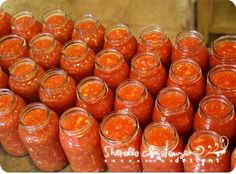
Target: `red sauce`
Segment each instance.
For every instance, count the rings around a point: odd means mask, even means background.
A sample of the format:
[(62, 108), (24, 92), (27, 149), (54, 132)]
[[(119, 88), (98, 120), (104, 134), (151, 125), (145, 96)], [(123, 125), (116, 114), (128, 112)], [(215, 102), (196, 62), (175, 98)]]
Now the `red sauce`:
[(231, 158), (231, 170), (235, 169), (236, 165), (236, 147), (232, 153)]
[(1, 69), (1, 65), (0, 68), (0, 88), (7, 88), (8, 86), (8, 75)]
[(3, 35), (10, 34), (11, 32), (11, 18), (10, 14), (9, 14), (6, 12), (2, 10), (0, 10), (0, 37), (5, 36)]

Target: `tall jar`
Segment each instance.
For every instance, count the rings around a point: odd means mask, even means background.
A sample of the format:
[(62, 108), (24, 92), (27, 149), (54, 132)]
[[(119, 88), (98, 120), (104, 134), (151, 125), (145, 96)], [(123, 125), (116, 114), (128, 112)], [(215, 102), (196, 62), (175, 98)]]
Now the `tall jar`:
[(142, 132), (137, 119), (134, 115), (129, 112), (124, 110), (119, 110), (121, 111), (116, 111), (109, 114), (105, 117), (100, 125), (101, 146), (103, 151), (108, 169), (111, 172), (141, 172), (142, 168), (139, 151), (141, 143)]
[(202, 129), (207, 130), (212, 130), (218, 133), (218, 134), (226, 136), (229, 140), (229, 142), (231, 146), (235, 144), (236, 142), (236, 117), (233, 104), (224, 96), (222, 95), (216, 95), (212, 94), (205, 97), (200, 101), (198, 110), (195, 115), (193, 127), (195, 131), (202, 130)]
[(1, 9), (0, 10), (0, 37), (5, 36), (3, 35), (10, 34), (11, 32), (11, 18), (10, 14), (5, 11)]
[(60, 63), (61, 53), (62, 47), (61, 43), (57, 41), (53, 35), (49, 33), (40, 33), (34, 37), (29, 44), (30, 47), (29, 56), (33, 59), (41, 66), (46, 70), (48, 70), (54, 68), (59, 67)]
[(32, 59), (28, 58), (24, 58), (20, 60), (19, 60), (12, 65), (9, 69), (10, 76), (9, 79), (9, 85), (12, 91), (13, 91), (18, 95), (22, 97), (28, 102), (38, 101), (39, 97), (38, 96), (39, 88), (39, 84), (40, 80), (44, 73), (44, 70), (35, 62)]
[(7, 35), (0, 38), (0, 65), (4, 71), (8, 72), (8, 68), (17, 60), (28, 56), (28, 48), (26, 42), (24, 38), (17, 35)]
[(175, 87), (166, 87), (159, 92), (156, 99), (152, 117), (153, 121), (156, 122), (165, 121), (173, 125), (176, 129), (181, 138), (186, 142), (189, 136), (191, 135), (192, 131), (192, 126), (193, 122), (194, 112), (193, 108), (185, 92), (179, 88)]
[(116, 91), (116, 95), (114, 105), (114, 109), (117, 110), (122, 110), (124, 109), (131, 112), (132, 113), (137, 117), (142, 128), (144, 128), (151, 120), (152, 112), (154, 104), (153, 99), (151, 95), (146, 88), (142, 83), (136, 80), (132, 80), (128, 79), (123, 82), (117, 87)]
[(189, 59), (180, 59), (172, 63), (169, 71), (169, 75), (167, 79), (167, 86), (170, 87), (178, 87), (185, 91), (188, 96), (190, 101), (196, 109), (197, 106), (198, 108), (198, 104), (202, 97), (204, 96), (205, 92), (205, 83), (203, 75), (201, 69), (198, 64), (194, 61)]
[(0, 88), (7, 88), (8, 86), (8, 79), (9, 81), (8, 76), (2, 69), (0, 65)]
[(161, 90), (166, 84), (167, 74), (165, 69), (160, 60), (157, 56), (151, 53), (140, 53), (142, 54), (138, 54), (132, 59), (131, 64), (131, 70), (129, 76), (130, 79), (134, 79), (139, 81), (145, 85), (145, 86), (151, 94), (152, 94), (155, 98), (160, 89)]
[(141, 159), (144, 173), (145, 172), (183, 172), (183, 166), (182, 162), (180, 158), (182, 153), (184, 149), (183, 143), (177, 132), (173, 126), (166, 122), (153, 122), (147, 126), (144, 131), (142, 138), (142, 143), (140, 151), (141, 155)]
[(123, 55), (125, 60), (129, 63), (131, 62), (132, 57), (136, 54), (137, 46), (137, 42), (136, 38), (132, 35), (130, 28), (126, 25), (122, 23), (118, 23), (110, 26), (105, 30), (105, 37), (104, 48), (113, 48), (117, 50)]
[(236, 64), (236, 35), (225, 35), (216, 39), (211, 45), (210, 65), (211, 67), (215, 67), (217, 65), (227, 64), (234, 65)]
[(98, 122), (85, 110), (81, 108), (75, 107), (68, 110), (63, 113), (60, 119), (60, 141), (67, 157), (71, 167), (74, 172), (103, 172), (106, 168), (103, 155), (100, 144), (99, 127)]
[(72, 34), (72, 39), (77, 39), (85, 41), (90, 48), (96, 53), (100, 51), (103, 47), (104, 37), (105, 29), (103, 25), (100, 22), (97, 17), (91, 14), (85, 14), (75, 20), (74, 28)]
[(79, 107), (83, 108), (86, 110), (99, 122), (104, 118), (104, 116), (113, 110), (113, 106), (114, 96), (113, 92), (111, 91), (103, 80), (95, 76), (90, 76), (81, 80), (81, 81), (77, 86), (77, 90), (76, 88), (77, 94), (77, 101), (76, 106)]
[(235, 148), (232, 153), (231, 156), (231, 170), (234, 170), (236, 166), (236, 148)]
[(172, 61), (174, 61), (181, 58), (186, 58), (191, 59), (197, 62), (201, 68), (204, 75), (207, 73), (208, 69), (208, 62), (209, 56), (208, 49), (205, 44), (204, 42), (204, 38), (202, 34), (196, 31), (192, 30), (188, 31), (184, 31), (178, 34), (176, 38), (176, 42), (175, 45), (172, 50)]
[(236, 66), (230, 65), (218, 65), (210, 70), (208, 73), (207, 77), (206, 94), (220, 94), (224, 95), (229, 99), (230, 99), (232, 103), (236, 106)]
[(155, 54), (160, 60), (162, 64), (166, 67), (168, 67), (170, 63), (171, 60), (172, 44), (170, 40), (167, 35), (167, 32), (162, 28), (158, 25), (150, 25), (143, 28), (140, 34), (140, 41), (138, 44), (137, 51), (138, 53), (142, 53), (146, 52)]
[(206, 130), (202, 130), (196, 132), (191, 136), (185, 149), (185, 155), (183, 159), (184, 163), (184, 171), (187, 172), (228, 172), (230, 167), (230, 153), (228, 149), (227, 148), (228, 144), (227, 140), (215, 132), (213, 131)]
[(71, 39), (71, 35), (73, 30), (73, 26), (74, 22), (73, 21), (70, 17), (66, 15), (65, 11), (59, 10), (54, 10), (44, 15), (43, 20), (43, 26), (42, 31), (45, 32), (53, 34), (58, 41), (62, 43), (62, 44)]
[(41, 77), (40, 84), (39, 95), (40, 101), (55, 111), (59, 114), (61, 114), (66, 110), (74, 106), (75, 105), (76, 97), (76, 83), (64, 70), (60, 69), (52, 69), (48, 71), (47, 71), (42, 78)]
[(0, 141), (2, 146), (7, 152), (9, 154), (13, 156), (23, 156), (27, 154), (27, 151), (22, 142), (20, 138), (18, 133), (19, 117), (20, 113), (21, 113), (25, 106), (25, 104), (24, 100), (20, 97), (16, 95), (11, 91), (9, 89), (1, 88), (0, 91)]
[(67, 165), (67, 160), (60, 143), (59, 138), (59, 119), (57, 114), (46, 106), (40, 103), (32, 103), (27, 105), (21, 114), (20, 117), (19, 134), (32, 159), (34, 163), (40, 170), (45, 171), (57, 171), (63, 168)]
[(130, 72), (129, 66), (125, 60), (124, 61), (123, 55), (114, 49), (105, 49), (98, 53), (95, 59), (95, 64), (94, 75), (99, 77), (104, 80), (109, 87), (110, 88), (114, 91), (115, 91), (118, 85), (123, 81), (129, 78), (129, 70)]
[(16, 14), (12, 17), (11, 24), (12, 34), (16, 34), (22, 37), (29, 43), (30, 40), (38, 33), (42, 31), (42, 24), (34, 17), (32, 12), (26, 11), (22, 11)]
[(93, 75), (95, 60), (95, 56), (94, 52), (90, 49), (84, 41), (78, 40), (73, 40), (68, 42), (63, 46), (62, 51), (62, 57), (60, 60), (60, 67), (66, 71), (72, 77), (78, 82), (85, 77)]

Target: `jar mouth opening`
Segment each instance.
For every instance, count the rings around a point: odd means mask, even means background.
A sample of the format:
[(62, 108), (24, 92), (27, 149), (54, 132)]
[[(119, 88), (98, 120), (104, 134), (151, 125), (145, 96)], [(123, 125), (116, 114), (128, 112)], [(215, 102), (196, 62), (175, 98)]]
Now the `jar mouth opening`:
[(17, 103), (16, 100), (17, 100), (16, 96), (14, 92), (6, 88), (0, 88), (0, 96), (7, 96), (7, 95), (11, 97), (11, 100), (8, 105), (2, 108), (0, 108), (0, 117), (5, 115), (5, 114), (10, 112), (15, 108)]
[[(54, 10), (52, 11), (51, 11), (45, 14), (43, 18), (43, 20), (44, 24), (51, 28), (55, 28), (54, 27), (56, 28), (64, 26), (67, 23), (68, 17), (65, 12), (66, 11), (60, 10)], [(60, 21), (57, 20), (58, 23), (49, 23), (48, 21), (51, 17), (55, 17), (56, 16), (61, 16), (64, 18), (62, 19), (64, 20)]]
[[(159, 109), (161, 112), (165, 113), (165, 117), (171, 116), (172, 114), (181, 113), (182, 111), (186, 111), (189, 107), (190, 105), (189, 100), (185, 92), (181, 89), (177, 87), (167, 87), (163, 89), (158, 93), (155, 103), (155, 107)], [(172, 93), (176, 93), (181, 94), (184, 99), (182, 103), (180, 104), (182, 105), (180, 105), (175, 108), (169, 108), (165, 106), (160, 102), (159, 98), (164, 95), (171, 92)]]
[[(39, 129), (46, 125), (50, 120), (51, 118), (51, 112), (47, 106), (41, 103), (37, 102), (33, 103), (32, 103), (26, 106), (20, 115), (20, 126), (21, 124), (24, 128), (32, 130)], [(45, 111), (46, 112), (46, 116), (44, 120), (41, 121), (43, 122), (39, 122), (36, 124), (31, 125), (25, 124), (25, 119), (26, 115), (36, 109), (40, 109)]]
[[(79, 32), (83, 32), (81, 33), (88, 31), (95, 31), (99, 28), (100, 24), (100, 22), (97, 17), (92, 14), (85, 14), (81, 16), (82, 17), (77, 18), (75, 22), (74, 29)], [(85, 23), (87, 22), (94, 23), (94, 25), (89, 26), (91, 27), (85, 28), (79, 28), (79, 24)]]
[[(162, 28), (158, 25), (149, 25), (147, 26), (143, 28), (142, 28), (140, 36), (140, 40), (145, 43), (149, 45), (154, 44), (158, 44), (162, 45), (166, 42), (167, 42), (168, 39), (167, 32)], [(160, 34), (163, 36), (158, 39), (155, 38), (155, 40), (149, 39), (147, 39), (144, 37), (150, 34)]]
[(18, 49), (13, 52), (15, 53), (7, 54), (0, 54), (0, 59), (2, 59), (12, 57), (19, 54), (25, 47), (26, 49), (26, 41), (23, 37), (16, 35), (11, 34), (4, 36), (1, 38), (0, 39), (0, 46), (2, 43), (3, 45), (5, 41), (10, 40), (16, 39), (21, 41), (21, 47)]
[[(104, 71), (109, 71), (107, 72), (115, 70), (117, 67), (121, 66), (121, 65), (124, 61), (123, 55), (121, 53), (114, 49), (105, 49), (107, 50), (103, 50), (98, 53), (95, 58), (95, 66), (96, 68)], [(100, 60), (103, 56), (107, 56), (110, 55), (115, 56), (119, 58), (115, 64), (110, 66), (103, 65), (99, 62), (99, 58)]]
[[(30, 79), (35, 75), (38, 70), (38, 66), (37, 63), (32, 60), (33, 59), (28, 58), (25, 58), (21, 59), (17, 61), (11, 66), (9, 68), (9, 72), (11, 77), (16, 80), (19, 81), (25, 81)], [(29, 65), (31, 66), (31, 70), (29, 72), (25, 72), (22, 74), (15, 74), (15, 69), (19, 68), (20, 67), (25, 65)]]
[[(135, 115), (134, 116), (131, 112), (124, 110), (117, 110), (119, 111), (114, 111), (110, 113), (106, 116), (105, 116), (100, 125), (99, 133), (100, 133), (101, 138), (107, 142), (111, 143), (112, 144), (122, 144), (127, 142), (131, 140), (138, 134), (140, 126), (138, 120)], [(135, 124), (135, 128), (132, 134), (124, 139), (122, 140), (113, 140), (107, 137), (104, 133), (104, 127), (107, 121), (113, 117), (117, 117), (115, 116), (122, 116), (127, 117), (127, 118), (132, 120)]]
[[(22, 11), (18, 13), (17, 13), (12, 17), (11, 21), (11, 25), (12, 29), (22, 29), (29, 28), (34, 24), (36, 20), (32, 12), (26, 11)], [(23, 17), (29, 17), (31, 18), (30, 21), (29, 21), (25, 24), (18, 24), (15, 22), (21, 18)]]
[[(87, 77), (81, 80), (80, 82), (77, 86), (76, 91), (77, 99), (79, 99), (79, 100), (91, 103), (96, 103), (100, 101), (108, 92), (108, 87), (104, 81), (98, 77), (94, 76), (90, 76), (88, 77)], [(81, 91), (82, 88), (85, 87), (86, 84), (90, 84), (88, 83), (96, 83), (102, 85), (102, 86), (101, 90), (94, 95), (95, 96), (84, 95)]]
[[(91, 128), (93, 121), (94, 121), (91, 115), (85, 110), (81, 108), (77, 107), (72, 107), (74, 108), (71, 108), (65, 111), (62, 115), (59, 122), (60, 127), (63, 132), (67, 134), (72, 136), (74, 135), (78, 135), (78, 134), (82, 136), (81, 134), (87, 131)], [(84, 127), (77, 129), (73, 130), (69, 130), (65, 128), (64, 123), (68, 118), (73, 116), (77, 114), (81, 114), (87, 118), (88, 120), (88, 125), (87, 123)]]

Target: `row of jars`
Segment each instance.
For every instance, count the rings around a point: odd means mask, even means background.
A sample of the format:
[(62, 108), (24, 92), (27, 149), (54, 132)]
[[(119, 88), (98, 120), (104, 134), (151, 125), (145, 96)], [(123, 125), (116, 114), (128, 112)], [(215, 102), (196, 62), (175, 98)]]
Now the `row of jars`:
[[(14, 156), (21, 156), (29, 154), (37, 167), (43, 171), (56, 171), (61, 169), (67, 165), (67, 158), (73, 171), (104, 171), (107, 167), (109, 171), (118, 171), (122, 172), (135, 171), (164, 171), (175, 172), (180, 171), (193, 172), (209, 172), (213, 171), (222, 172), (230, 171), (230, 161), (232, 170), (236, 164), (236, 150), (232, 153), (231, 162), (228, 147), (229, 143), (227, 137), (221, 136), (226, 133), (220, 134), (212, 130), (220, 131), (218, 130), (223, 127), (225, 132), (230, 131), (236, 131), (229, 128), (234, 129), (236, 120), (232, 105), (228, 99), (224, 97), (214, 95), (205, 97), (201, 102), (199, 109), (194, 118), (194, 126), (195, 132), (191, 135), (185, 148), (181, 135), (185, 129), (180, 130), (178, 124), (184, 128), (189, 127), (180, 125), (189, 118), (182, 118), (171, 123), (171, 120), (163, 120), (157, 121), (159, 111), (154, 111), (153, 117), (154, 121), (145, 127), (143, 134), (137, 116), (126, 110), (118, 110), (109, 113), (102, 120), (100, 124), (96, 119), (84, 109), (78, 107), (74, 107), (67, 110), (59, 118), (57, 114), (42, 103), (32, 103), (27, 106), (23, 99), (10, 90), (5, 88), (0, 88), (0, 139), (5, 150), (10, 154)], [(161, 104), (167, 105), (171, 108), (180, 103), (176, 100), (162, 100), (166, 97), (180, 98), (186, 96), (182, 90), (178, 88), (171, 88), (161, 92), (158, 101)], [(225, 103), (225, 108), (218, 112), (212, 108), (212, 105), (221, 106)], [(227, 109), (231, 109), (229, 114), (215, 125), (216, 117), (220, 118), (227, 113)], [(213, 124), (207, 126), (210, 130), (199, 129), (204, 123), (205, 125), (211, 120)], [(182, 117), (179, 115), (172, 115), (167, 118)], [(189, 100), (185, 99), (189, 105)]]

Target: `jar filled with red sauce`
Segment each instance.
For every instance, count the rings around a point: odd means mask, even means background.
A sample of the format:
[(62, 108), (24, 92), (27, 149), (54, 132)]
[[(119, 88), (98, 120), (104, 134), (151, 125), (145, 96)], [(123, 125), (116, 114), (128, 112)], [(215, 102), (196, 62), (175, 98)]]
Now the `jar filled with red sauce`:
[(143, 28), (140, 35), (140, 41), (138, 44), (137, 51), (138, 53), (142, 53), (146, 52), (156, 54), (154, 55), (158, 56), (161, 61), (161, 62), (166, 68), (169, 65), (171, 60), (172, 44), (170, 40), (167, 35), (167, 32), (162, 28), (158, 25), (150, 25)]
[(98, 122), (85, 110), (81, 108), (75, 107), (68, 110), (63, 113), (60, 119), (60, 141), (67, 157), (71, 167), (74, 172), (103, 172), (106, 168), (103, 155), (100, 144), (99, 127)]
[(104, 48), (113, 48), (117, 50), (123, 55), (125, 60), (129, 63), (131, 62), (132, 57), (136, 54), (137, 46), (137, 41), (136, 39), (132, 34), (130, 29), (126, 24), (120, 23), (116, 24), (115, 24), (107, 28), (105, 32), (105, 37)]
[(12, 34), (16, 34), (22, 37), (29, 43), (30, 40), (38, 33), (42, 31), (42, 24), (34, 17), (32, 12), (27, 11), (23, 11), (16, 14), (12, 17), (11, 24)]
[(211, 46), (210, 64), (211, 67), (215, 67), (217, 65), (227, 64), (234, 65), (236, 64), (236, 35), (226, 35), (220, 37), (213, 42)]
[(45, 171), (57, 171), (63, 168), (67, 165), (67, 160), (60, 143), (59, 136), (59, 119), (57, 114), (53, 111), (43, 104), (39, 103), (32, 103), (27, 105), (21, 114), (20, 117), (19, 134), (32, 159), (34, 163), (40, 170)]
[(129, 70), (130, 72), (129, 66), (125, 60), (124, 61), (123, 55), (116, 50), (114, 49), (106, 49), (98, 53), (95, 59), (95, 65), (94, 74), (104, 80), (109, 87), (110, 88), (114, 91), (115, 91), (117, 86), (123, 81), (129, 78)]
[(155, 55), (151, 53), (140, 53), (142, 54), (138, 54), (132, 59), (131, 64), (131, 70), (129, 76), (130, 79), (134, 79), (139, 81), (145, 85), (145, 86), (148, 90), (153, 96), (156, 96), (159, 91), (160, 90), (166, 85), (167, 73), (164, 67), (161, 63), (160, 59)]
[(184, 171), (187, 172), (228, 172), (230, 167), (230, 153), (227, 147), (228, 143), (226, 139), (215, 132), (214, 131), (206, 130), (202, 130), (196, 132), (191, 136), (185, 149), (184, 158), (183, 157)]
[(187, 141), (188, 137), (191, 135), (192, 131), (192, 126), (194, 113), (193, 108), (185, 92), (179, 88), (175, 87), (166, 87), (159, 92), (156, 99), (152, 118), (154, 122), (166, 121), (167, 122), (173, 125), (182, 139)]
[(140, 157), (140, 153), (139, 153), (141, 142), (142, 132), (137, 119), (133, 114), (127, 111), (123, 110), (119, 110), (111, 113), (106, 117), (105, 117), (100, 125), (101, 146), (103, 151), (108, 169), (109, 172), (142, 172), (142, 167)]
[(93, 75), (95, 60), (95, 56), (94, 52), (90, 49), (84, 41), (78, 40), (73, 40), (68, 42), (63, 46), (62, 51), (62, 57), (60, 61), (60, 67), (66, 71), (72, 77), (78, 82), (85, 77)]
[(0, 141), (2, 146), (7, 152), (9, 154), (13, 156), (23, 156), (27, 154), (27, 151), (22, 142), (20, 138), (18, 133), (19, 117), (20, 113), (21, 113), (25, 106), (25, 104), (24, 100), (20, 97), (16, 95), (11, 91), (9, 89), (1, 88), (0, 91)]
[(229, 99), (230, 99), (232, 103), (236, 106), (236, 66), (230, 65), (220, 65), (213, 68), (208, 72), (206, 90), (206, 94), (220, 94), (224, 95)]
[(183, 166), (182, 162), (180, 158), (182, 153), (184, 149), (184, 146), (182, 141), (174, 127), (170, 124), (166, 122), (153, 122), (147, 126), (144, 131), (142, 138), (142, 143), (140, 151), (141, 155), (141, 159), (144, 173), (145, 172), (183, 172)]
[(11, 18), (10, 14), (9, 14), (5, 11), (1, 9), (0, 10), (0, 37), (5, 36), (3, 35), (10, 34), (11, 32)]
[(142, 128), (144, 128), (151, 120), (152, 112), (154, 105), (153, 99), (151, 95), (146, 88), (142, 83), (136, 80), (134, 80), (128, 79), (120, 84), (117, 88), (116, 91), (116, 95), (114, 105), (114, 109), (117, 110), (122, 110), (124, 109), (131, 112), (132, 113), (137, 117)]
[(28, 56), (28, 50), (26, 42), (24, 38), (17, 35), (7, 35), (0, 38), (0, 65), (5, 72), (8, 72), (8, 68), (17, 60)]
[(49, 33), (41, 33), (37, 35), (31, 40), (31, 41), (29, 45), (30, 47), (29, 56), (33, 59), (41, 66), (46, 70), (51, 69), (57, 67), (59, 67), (60, 63), (61, 53), (62, 47), (61, 43), (57, 41), (53, 35)]
[(0, 65), (0, 88), (7, 88), (8, 86), (8, 79), (9, 81), (8, 76), (2, 69)]
[(76, 97), (76, 83), (64, 70), (60, 69), (52, 69), (48, 71), (47, 71), (42, 78), (41, 77), (40, 84), (39, 95), (40, 101), (55, 111), (59, 114), (61, 114), (66, 110), (74, 106), (75, 105)]
[(74, 28), (72, 34), (72, 39), (77, 39), (85, 41), (92, 50), (96, 53), (102, 49), (103, 47), (104, 37), (105, 29), (103, 25), (100, 22), (97, 17), (91, 14), (85, 14), (83, 15), (75, 21)]
[(53, 34), (58, 41), (62, 43), (62, 44), (71, 39), (71, 36), (73, 29), (74, 22), (73, 21), (69, 16), (67, 16), (65, 12), (61, 10), (54, 10), (44, 15), (43, 20), (43, 27), (42, 31), (45, 32)]
[(38, 98), (39, 84), (40, 80), (44, 73), (44, 70), (35, 62), (32, 59), (28, 58), (24, 58), (20, 60), (19, 60), (12, 65), (9, 69), (10, 76), (9, 79), (9, 85), (12, 91), (13, 91), (18, 95), (22, 97), (28, 102), (38, 101), (39, 97)]
[(204, 38), (201, 33), (200, 33), (196, 31), (193, 30), (189, 31), (185, 31), (178, 34), (176, 38), (176, 43), (172, 50), (172, 61), (174, 61), (181, 58), (186, 58), (191, 59), (197, 62), (201, 68), (204, 75), (205, 74), (206, 74), (208, 70), (208, 62), (209, 56), (208, 49), (205, 45), (204, 40)]
[(193, 105), (195, 107), (197, 107), (199, 102), (204, 95), (205, 93), (205, 84), (204, 77), (203, 77), (201, 69), (198, 64), (194, 61), (190, 59), (180, 59), (171, 64), (170, 70), (169, 71), (169, 75), (167, 79), (167, 86), (170, 87), (178, 87), (185, 91), (188, 96), (190, 101)]
[(104, 116), (113, 110), (113, 106), (114, 96), (113, 92), (108, 87), (104, 81), (98, 77), (94, 76), (90, 76), (85, 78), (77, 85), (77, 101), (76, 106), (82, 108), (86, 110), (99, 122), (102, 120)]
[(231, 170), (234, 170), (236, 166), (236, 148), (235, 148), (232, 153), (231, 156)]

